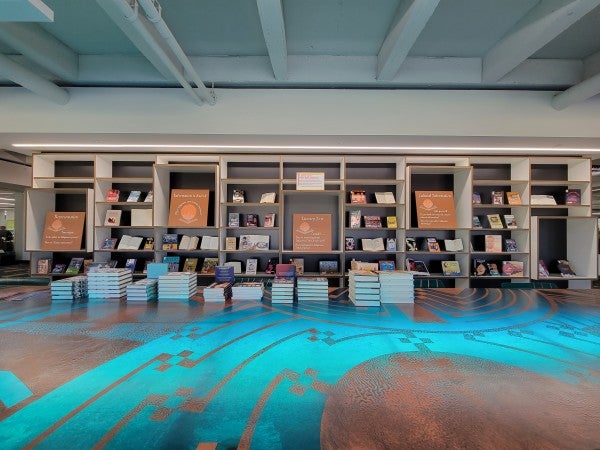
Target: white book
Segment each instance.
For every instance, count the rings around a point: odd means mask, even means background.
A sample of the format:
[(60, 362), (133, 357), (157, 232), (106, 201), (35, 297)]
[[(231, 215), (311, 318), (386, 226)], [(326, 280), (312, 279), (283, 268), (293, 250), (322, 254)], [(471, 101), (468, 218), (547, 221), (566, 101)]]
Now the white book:
[(445, 250), (448, 251), (463, 251), (464, 248), (463, 245), (462, 239), (458, 238), (456, 239), (446, 239), (444, 240)]
[(395, 198), (393, 192), (375, 192), (376, 202), (379, 204), (389, 204), (396, 203)]
[(152, 226), (153, 222), (153, 210), (146, 208), (144, 209), (131, 209), (131, 226)]
[(205, 250), (218, 250), (219, 242), (219, 241), (218, 237), (214, 236), (202, 236), (201, 245), (200, 244), (200, 249)]
[(188, 250), (190, 249), (191, 237), (187, 235), (183, 235), (181, 240), (179, 244), (179, 249), (182, 250)]
[(376, 238), (372, 239), (361, 239), (361, 242), (363, 251), (384, 251), (385, 249), (384, 245), (383, 238)]
[(122, 212), (121, 210), (112, 210), (112, 209), (106, 211), (104, 226), (119, 226), (121, 218)]

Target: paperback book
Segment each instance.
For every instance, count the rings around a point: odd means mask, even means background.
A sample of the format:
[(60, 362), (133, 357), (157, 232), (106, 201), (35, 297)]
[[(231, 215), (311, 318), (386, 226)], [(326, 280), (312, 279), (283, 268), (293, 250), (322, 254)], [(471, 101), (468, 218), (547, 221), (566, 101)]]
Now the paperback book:
[(432, 237), (428, 237), (430, 238), (426, 238), (427, 250), (427, 251), (432, 252), (440, 252), (441, 250), (440, 246), (436, 238)]
[(178, 248), (178, 234), (170, 233), (167, 233), (163, 234), (163, 239), (162, 250), (177, 250)]
[(268, 213), (265, 215), (263, 227), (274, 227), (275, 225), (275, 221), (276, 213)]
[(231, 227), (239, 227), (240, 225), (239, 217), (239, 213), (235, 213), (231, 212), (228, 215), (228, 226)]
[(349, 218), (350, 228), (360, 228), (361, 226), (361, 210), (354, 210), (349, 212)]
[(482, 225), (479, 217), (477, 216), (473, 216), (473, 222), (472, 227), (476, 229), (481, 229), (482, 227)]
[(397, 251), (397, 243), (396, 238), (386, 238), (386, 251), (394, 252)]
[(274, 192), (266, 192), (268, 193), (263, 193), (261, 196), (260, 203), (274, 203), (276, 198), (276, 193)]
[(575, 205), (581, 205), (581, 189), (567, 189), (565, 193), (565, 204), (570, 206)]
[(79, 273), (82, 267), (84, 262), (84, 258), (79, 257), (75, 257), (71, 259), (71, 260), (65, 271), (66, 274), (74, 275)]
[(237, 248), (237, 242), (236, 237), (226, 237), (225, 240), (225, 250), (230, 251), (236, 250)]
[(125, 264), (125, 268), (129, 269), (134, 274), (137, 263), (137, 259), (135, 258), (130, 258), (126, 260)]
[(255, 275), (257, 272), (258, 263), (258, 259), (252, 258), (248, 258), (246, 261), (246, 269), (245, 273), (251, 275)]
[(111, 250), (115, 249), (118, 239), (119, 238), (106, 238), (102, 244), (100, 248), (100, 250)]
[(246, 214), (246, 227), (258, 227), (258, 216), (257, 214), (249, 213), (250, 214)]
[(397, 221), (397, 217), (395, 216), (387, 216), (386, 218), (386, 222), (387, 228), (391, 228), (396, 229), (398, 226)]
[(502, 274), (506, 276), (515, 277), (523, 277), (524, 273), (524, 263), (521, 261), (502, 261)]
[(522, 201), (519, 192), (513, 191), (508, 191), (506, 194), (507, 198), (507, 201), (509, 205), (521, 205)]
[(345, 240), (345, 250), (347, 251), (351, 251), (356, 250), (356, 241), (354, 237), (346, 237)]
[(339, 269), (338, 268), (338, 261), (332, 260), (323, 260), (319, 261), (319, 273), (322, 274), (333, 274), (338, 273)]
[(106, 226), (119, 226), (122, 214), (122, 210), (112, 210), (112, 209), (106, 211), (105, 219), (104, 224)]
[(461, 275), (460, 265), (458, 261), (450, 260), (444, 260), (446, 261), (441, 261), (442, 273), (446, 276), (457, 276)]
[(370, 216), (364, 216), (364, 221), (366, 229), (367, 228), (380, 228), (382, 227), (381, 218), (380, 216), (374, 216), (368, 215)]
[(119, 200), (120, 190), (118, 189), (110, 189), (107, 191), (106, 198), (106, 202), (118, 202)]
[(354, 190), (350, 191), (350, 203), (357, 204), (365, 204), (367, 203), (366, 192), (363, 190)]
[(495, 205), (503, 205), (504, 203), (504, 191), (493, 191), (491, 192), (492, 200), (492, 204)]
[(538, 276), (542, 278), (545, 278), (550, 276), (550, 274), (546, 264), (541, 258), (538, 262)]
[(487, 217), (489, 225), (490, 228), (495, 229), (500, 229), (504, 228), (502, 221), (499, 214), (488, 214)]
[(131, 190), (129, 194), (126, 201), (129, 202), (139, 202), (141, 195), (141, 191), (137, 190)]
[(391, 260), (381, 260), (378, 262), (379, 266), (379, 270), (382, 271), (394, 271), (396, 270), (395, 261)]
[(473, 192), (472, 194), (472, 198), (473, 204), (480, 204), (482, 203), (481, 194), (478, 192)]
[(232, 198), (232, 202), (235, 203), (244, 203), (245, 201), (245, 190), (235, 189), (233, 191)]
[(511, 214), (505, 214), (504, 216), (504, 220), (507, 228), (513, 229), (518, 228), (518, 227), (515, 216)]
[(406, 244), (406, 251), (418, 251), (417, 243), (415, 238), (410, 237), (406, 237), (408, 238), (405, 238)]
[(508, 252), (518, 252), (518, 247), (515, 239), (510, 238), (506, 238), (505, 241), (505, 251)]
[(386, 192), (375, 192), (375, 196), (377, 204), (392, 204), (396, 203), (395, 197), (393, 192), (388, 191)]

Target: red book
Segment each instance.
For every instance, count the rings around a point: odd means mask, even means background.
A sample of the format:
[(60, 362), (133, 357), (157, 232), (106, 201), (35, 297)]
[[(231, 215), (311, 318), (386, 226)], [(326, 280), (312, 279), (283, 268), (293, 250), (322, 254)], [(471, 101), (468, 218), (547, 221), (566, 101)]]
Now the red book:
[(119, 197), (120, 191), (117, 189), (109, 189), (106, 195), (106, 202), (117, 202), (119, 201)]

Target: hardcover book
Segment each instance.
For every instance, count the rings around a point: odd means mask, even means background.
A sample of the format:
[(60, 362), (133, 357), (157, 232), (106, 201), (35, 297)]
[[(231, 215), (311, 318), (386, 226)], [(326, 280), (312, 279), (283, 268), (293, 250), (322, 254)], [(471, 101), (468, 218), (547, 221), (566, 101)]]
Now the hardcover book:
[(193, 257), (191, 258), (186, 258), (184, 262), (183, 268), (183, 272), (195, 272), (197, 267), (198, 259), (197, 257)]
[(239, 249), (246, 251), (264, 251), (269, 250), (270, 235), (241, 235), (240, 240)]
[(518, 252), (518, 248), (515, 239), (510, 238), (506, 238), (508, 239), (505, 239), (505, 251), (508, 252)]
[(137, 190), (131, 190), (129, 194), (126, 201), (129, 202), (139, 202), (141, 195), (141, 191)]
[(135, 208), (131, 210), (131, 226), (152, 226), (153, 222), (153, 210), (147, 208), (141, 209), (143, 208)]
[(500, 229), (504, 228), (502, 221), (499, 214), (488, 214), (487, 217), (489, 225), (490, 228), (495, 229)]
[(245, 190), (235, 189), (233, 191), (232, 198), (232, 202), (235, 203), (244, 203), (245, 201)]
[(345, 250), (347, 251), (351, 251), (356, 250), (356, 242), (354, 237), (346, 237), (345, 240)]
[(254, 258), (250, 258), (246, 260), (246, 269), (245, 273), (248, 274), (253, 274), (253, 275), (257, 273), (258, 260)]
[(518, 228), (518, 227), (515, 216), (511, 214), (505, 214), (504, 216), (504, 220), (507, 228), (513, 229)]
[(521, 205), (522, 201), (519, 192), (513, 191), (508, 191), (506, 194), (507, 198), (507, 201), (509, 205)]
[(234, 274), (241, 274), (241, 262), (239, 261), (228, 261), (224, 263), (223, 266), (232, 268), (234, 272)]
[(125, 264), (125, 268), (128, 268), (132, 273), (136, 271), (135, 270), (137, 263), (137, 259), (135, 258), (130, 258), (126, 260)]
[(485, 260), (477, 258), (473, 260), (473, 272), (474, 276), (484, 276), (489, 274), (487, 264)]
[(116, 189), (110, 189), (107, 191), (106, 198), (106, 202), (118, 202), (119, 200), (120, 190)]
[(382, 227), (381, 218), (380, 216), (374, 216), (368, 215), (370, 216), (364, 216), (364, 223), (366, 228), (380, 228)]
[(375, 196), (377, 204), (395, 204), (396, 202), (395, 197), (393, 192), (375, 192)]
[(80, 257), (75, 257), (73, 258), (72, 258), (67, 268), (66, 269), (65, 273), (74, 275), (79, 273), (82, 267), (84, 262), (84, 258)]
[(276, 264), (275, 267), (275, 274), (277, 277), (292, 278), (296, 276), (296, 266), (293, 264)]
[(236, 237), (226, 237), (225, 240), (225, 250), (230, 251), (236, 250), (237, 246)]
[(413, 271), (420, 275), (429, 275), (429, 271), (427, 266), (425, 262), (420, 260), (413, 260), (412, 263)]
[(473, 204), (480, 204), (482, 203), (481, 194), (478, 192), (473, 192), (472, 194), (472, 198)]
[(202, 236), (200, 244), (200, 249), (203, 250), (218, 250), (219, 248), (219, 238), (216, 236)]
[(444, 242), (445, 250), (451, 252), (456, 252), (463, 251), (464, 247), (463, 246), (463, 242), (461, 238), (457, 238), (455, 239), (445, 239)]
[(41, 250), (48, 251), (79, 250), (81, 249), (85, 219), (85, 212), (48, 212), (46, 216), (41, 246)]
[(260, 203), (274, 203), (276, 198), (276, 193), (274, 192), (266, 192), (268, 193), (263, 193), (261, 196)]
[(170, 233), (165, 233), (162, 240), (163, 244), (162, 246), (162, 250), (177, 250), (178, 248), (178, 234)]
[(263, 227), (274, 227), (275, 225), (275, 221), (276, 213), (268, 213), (265, 215)]
[(375, 238), (371, 239), (365, 238), (361, 240), (362, 250), (365, 251), (385, 251), (384, 247), (383, 238)]
[(100, 248), (100, 250), (111, 250), (115, 249), (118, 239), (116, 238), (106, 238), (102, 244)]
[(350, 191), (350, 203), (357, 204), (365, 204), (367, 203), (366, 192), (363, 190), (354, 190)]
[(426, 238), (427, 248), (428, 252), (440, 252), (441, 250), (440, 246), (436, 238), (432, 237), (428, 237), (430, 238)]
[(531, 205), (546, 205), (550, 206), (555, 205), (557, 204), (555, 199), (553, 195), (544, 195), (532, 194), (531, 197)]
[(122, 214), (122, 210), (112, 210), (112, 209), (106, 211), (104, 226), (119, 226)]
[(228, 226), (231, 227), (239, 227), (240, 225), (239, 217), (239, 213), (231, 212), (229, 213), (228, 214)]
[(581, 205), (581, 189), (567, 189), (565, 193), (565, 204), (568, 205)]
[(504, 203), (504, 191), (493, 191), (491, 192), (492, 200), (492, 204), (495, 205), (503, 205)]
[(206, 227), (208, 220), (209, 191), (200, 189), (172, 189), (169, 210), (168, 227), (184, 227), (191, 228)]
[(387, 216), (386, 218), (386, 222), (387, 228), (391, 228), (396, 229), (398, 226), (397, 221), (397, 217), (395, 216)]
[(332, 214), (316, 214), (298, 213), (293, 215), (293, 250), (301, 252), (304, 251), (323, 251), (328, 252), (332, 250)]
[(406, 251), (418, 251), (418, 248), (417, 243), (415, 238), (410, 237), (406, 237), (405, 239), (406, 245)]
[(381, 260), (378, 262), (379, 266), (379, 270), (382, 271), (393, 271), (396, 269), (395, 265), (395, 261), (391, 260)]
[(524, 269), (524, 263), (521, 261), (502, 261), (502, 274), (506, 276), (515, 277), (523, 277)]
[(164, 256), (162, 262), (167, 264), (168, 270), (168, 272), (178, 272), (179, 270), (180, 258), (179, 256)]
[(349, 218), (350, 228), (360, 228), (361, 226), (361, 210), (354, 210), (349, 212)]
[(488, 261), (486, 262), (488, 269), (488, 271), (489, 275), (494, 276), (499, 276), (500, 274), (497, 263), (492, 261)]
[(442, 273), (447, 276), (457, 276), (461, 275), (460, 265), (458, 261), (451, 260), (447, 260), (445, 261), (441, 261)]
[(456, 216), (453, 191), (415, 191), (415, 199), (418, 227), (425, 229), (452, 229), (456, 228)]
[(485, 252), (498, 253), (502, 252), (502, 235), (485, 235)]
[(142, 247), (146, 250), (153, 250), (154, 248), (154, 237), (149, 237), (145, 238), (144, 247)]
[(397, 243), (396, 238), (386, 238), (386, 251), (397, 251)]
[(323, 260), (319, 261), (319, 270), (320, 274), (334, 274), (338, 273), (339, 269), (338, 268), (338, 261), (332, 260)]
[(249, 213), (251, 214), (246, 214), (246, 227), (258, 227), (258, 216), (257, 214)]

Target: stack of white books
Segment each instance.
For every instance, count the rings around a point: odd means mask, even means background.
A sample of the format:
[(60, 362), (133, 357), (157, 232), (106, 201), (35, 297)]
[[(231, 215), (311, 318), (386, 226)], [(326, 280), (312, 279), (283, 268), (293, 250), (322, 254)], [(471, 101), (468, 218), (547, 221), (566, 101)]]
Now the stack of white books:
[(379, 276), (375, 271), (361, 270), (349, 270), (349, 299), (357, 306), (380, 306), (380, 287)]
[(328, 301), (328, 280), (324, 277), (299, 277), (297, 281), (297, 297), (299, 302), (306, 301)]
[(87, 276), (73, 276), (75, 277), (66, 278), (53, 281), (50, 286), (51, 288), (51, 296), (52, 300), (77, 300), (85, 298), (88, 295)]
[(158, 283), (156, 279), (147, 279), (142, 279), (132, 283), (133, 284), (128, 285), (126, 289), (127, 301), (148, 301), (157, 299), (157, 291)]
[(406, 271), (379, 271), (380, 293), (380, 299), (381, 303), (414, 303), (414, 289), (413, 274)]
[(197, 291), (197, 274), (189, 272), (170, 272), (166, 274), (160, 275), (158, 279), (158, 299), (188, 299), (195, 295)]
[(232, 293), (233, 299), (240, 300), (253, 300), (260, 301), (263, 295), (264, 287), (263, 283), (259, 281), (260, 282), (241, 282), (235, 283), (232, 289)]
[(203, 291), (203, 297), (205, 302), (224, 302), (230, 300), (232, 296), (232, 284), (229, 282), (215, 282), (205, 287)]
[(294, 302), (294, 277), (275, 277), (273, 280), (271, 285), (270, 296), (271, 303), (290, 304)]
[(121, 298), (126, 296), (126, 288), (132, 281), (132, 273), (130, 269), (124, 268), (108, 268), (88, 273), (88, 295), (90, 299), (98, 299)]

